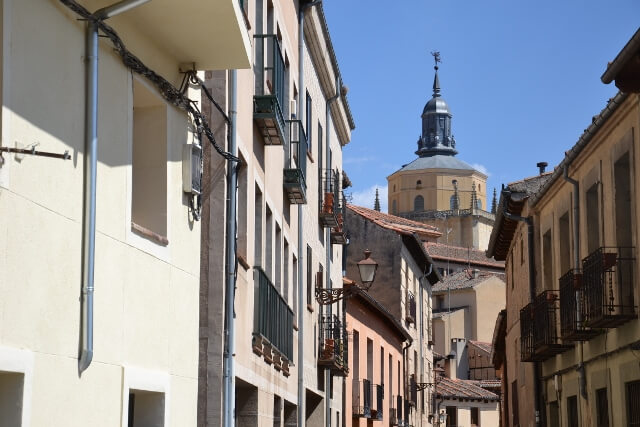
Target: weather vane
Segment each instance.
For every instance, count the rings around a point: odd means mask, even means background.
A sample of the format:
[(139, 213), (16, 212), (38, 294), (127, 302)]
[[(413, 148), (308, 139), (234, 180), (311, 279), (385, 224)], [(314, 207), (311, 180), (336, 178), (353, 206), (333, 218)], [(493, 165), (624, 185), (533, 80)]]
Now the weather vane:
[(443, 62), (441, 61), (440, 52), (438, 51), (432, 51), (431, 54), (434, 58), (435, 62), (435, 67), (434, 67), (437, 71), (438, 67), (438, 63), (439, 63)]

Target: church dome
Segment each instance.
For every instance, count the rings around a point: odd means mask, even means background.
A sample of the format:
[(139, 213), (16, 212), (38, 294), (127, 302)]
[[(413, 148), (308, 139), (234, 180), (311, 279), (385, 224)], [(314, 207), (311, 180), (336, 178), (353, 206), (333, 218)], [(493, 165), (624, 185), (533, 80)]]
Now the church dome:
[(451, 116), (451, 112), (450, 111), (447, 103), (442, 97), (438, 96), (431, 99), (427, 102), (423, 110), (422, 115), (431, 114), (447, 114)]

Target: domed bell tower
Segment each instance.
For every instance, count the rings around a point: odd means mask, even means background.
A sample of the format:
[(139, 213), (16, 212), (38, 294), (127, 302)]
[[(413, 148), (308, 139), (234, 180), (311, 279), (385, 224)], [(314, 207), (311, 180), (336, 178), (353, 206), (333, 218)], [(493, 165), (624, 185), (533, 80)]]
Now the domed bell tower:
[(417, 143), (418, 147), (416, 154), (421, 157), (428, 157), (436, 155), (446, 155), (453, 156), (457, 154), (455, 147), (455, 139), (452, 134), (451, 129), (451, 121), (452, 115), (446, 102), (440, 95), (440, 86), (438, 74), (438, 65), (441, 61), (439, 52), (432, 52), (435, 62), (435, 72), (432, 97), (426, 104), (421, 115), (422, 119), (422, 134)]

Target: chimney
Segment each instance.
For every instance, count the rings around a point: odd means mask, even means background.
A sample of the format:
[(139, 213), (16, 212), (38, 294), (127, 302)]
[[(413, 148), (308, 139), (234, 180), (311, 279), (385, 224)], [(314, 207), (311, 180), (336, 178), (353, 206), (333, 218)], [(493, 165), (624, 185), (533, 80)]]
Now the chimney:
[(539, 168), (539, 172), (541, 176), (544, 172), (545, 174), (545, 170), (548, 165), (548, 163), (546, 162), (539, 162), (535, 165)]

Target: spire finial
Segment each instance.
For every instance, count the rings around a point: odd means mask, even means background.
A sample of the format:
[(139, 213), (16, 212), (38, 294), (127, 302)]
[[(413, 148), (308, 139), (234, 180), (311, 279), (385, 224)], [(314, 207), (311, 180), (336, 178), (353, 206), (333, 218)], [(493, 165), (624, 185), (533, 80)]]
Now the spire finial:
[(477, 209), (477, 197), (476, 186), (475, 182), (472, 183), (471, 198), (471, 209)]
[(491, 211), (492, 214), (496, 214), (497, 206), (497, 198), (495, 186), (493, 190), (493, 195)]
[(377, 186), (376, 188), (375, 198), (374, 205), (374, 210), (378, 211), (379, 213), (381, 210), (379, 196), (379, 192)]
[(433, 87), (433, 96), (435, 97), (439, 97), (440, 95), (440, 85), (438, 75), (438, 68), (439, 70), (438, 63), (442, 63), (439, 51), (432, 51), (431, 54), (434, 58), (435, 65), (434, 66), (435, 73)]

